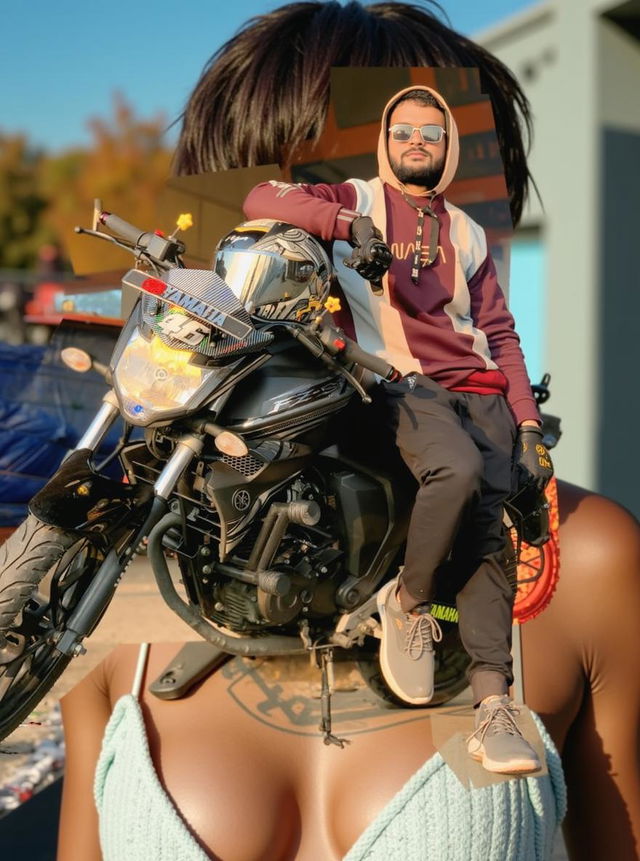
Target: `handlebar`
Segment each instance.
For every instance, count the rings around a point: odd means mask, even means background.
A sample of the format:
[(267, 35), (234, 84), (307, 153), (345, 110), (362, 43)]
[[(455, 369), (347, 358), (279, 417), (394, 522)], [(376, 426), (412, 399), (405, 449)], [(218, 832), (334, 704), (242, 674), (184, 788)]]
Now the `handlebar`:
[(107, 211), (101, 211), (98, 216), (98, 222), (106, 226), (114, 233), (118, 234), (121, 238), (135, 246), (146, 248), (154, 234), (143, 231), (127, 222), (118, 216)]
[(401, 374), (383, 359), (365, 351), (354, 341), (348, 338), (342, 330), (327, 325), (319, 334), (320, 339), (328, 351), (334, 356), (338, 356), (347, 363), (355, 363), (378, 375), (387, 381), (396, 381), (401, 378)]
[[(332, 326), (326, 326), (320, 329), (316, 326), (293, 326), (280, 323), (301, 343), (316, 356), (330, 362), (329, 355), (333, 359), (339, 358), (343, 364), (355, 363), (372, 372), (387, 381), (399, 381), (402, 377), (400, 372), (381, 358), (366, 352), (355, 342), (347, 337), (343, 331)], [(165, 237), (159, 233), (152, 233), (143, 231), (116, 215), (100, 208), (97, 200), (95, 220), (94, 224), (102, 224), (123, 240), (153, 259), (159, 264), (167, 267), (166, 259), (184, 252), (184, 244), (173, 237)], [(82, 228), (75, 228), (80, 232), (90, 233), (101, 238), (110, 238), (96, 231), (89, 231)]]
[(280, 323), (302, 344), (314, 355), (327, 361), (331, 361), (326, 354), (334, 359), (339, 358), (342, 364), (357, 364), (379, 376), (386, 381), (393, 382), (400, 380), (402, 376), (398, 370), (379, 357), (366, 352), (355, 342), (347, 337), (342, 330), (329, 325), (320, 329), (310, 326), (299, 326)]
[[(101, 209), (100, 201), (96, 201), (96, 206), (94, 210), (94, 229), (90, 230), (80, 227), (75, 228), (76, 232), (91, 235), (104, 240), (108, 240), (119, 246), (132, 251), (138, 257), (142, 256), (151, 263), (165, 270), (177, 266), (183, 266), (180, 256), (185, 252), (185, 244), (174, 235), (167, 237), (159, 231), (151, 232), (143, 231), (116, 215)], [(105, 233), (97, 229), (101, 225), (107, 227), (113, 235)]]

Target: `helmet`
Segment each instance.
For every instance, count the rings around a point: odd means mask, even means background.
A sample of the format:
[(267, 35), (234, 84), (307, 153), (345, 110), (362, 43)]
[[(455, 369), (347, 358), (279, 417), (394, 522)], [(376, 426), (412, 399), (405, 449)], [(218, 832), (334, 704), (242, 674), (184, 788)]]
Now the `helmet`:
[(242, 223), (219, 241), (212, 268), (226, 283), (249, 313), (265, 320), (285, 320), (305, 322), (317, 314), (328, 294), (331, 282), (332, 266), (329, 257), (319, 241), (304, 230), (269, 218)]

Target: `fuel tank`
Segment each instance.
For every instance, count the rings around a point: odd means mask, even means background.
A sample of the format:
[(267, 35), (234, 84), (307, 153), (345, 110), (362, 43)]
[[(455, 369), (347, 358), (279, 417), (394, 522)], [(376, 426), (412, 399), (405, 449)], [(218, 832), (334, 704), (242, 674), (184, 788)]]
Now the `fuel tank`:
[(263, 367), (257, 370), (246, 380), (239, 384), (229, 398), (218, 420), (220, 424), (247, 437), (268, 435), (289, 438), (323, 424), (329, 416), (346, 406), (352, 397), (353, 390), (341, 375), (334, 373), (306, 351), (296, 345), (274, 355)]

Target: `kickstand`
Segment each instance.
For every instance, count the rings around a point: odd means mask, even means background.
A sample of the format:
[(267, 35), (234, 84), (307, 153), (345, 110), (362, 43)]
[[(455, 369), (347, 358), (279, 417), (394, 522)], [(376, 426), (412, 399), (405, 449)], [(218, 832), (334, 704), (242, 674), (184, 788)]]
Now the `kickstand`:
[[(321, 721), (319, 729), (324, 733), (324, 745), (334, 744), (343, 749), (346, 744), (350, 743), (348, 739), (340, 738), (334, 735), (331, 731), (332, 727), (331, 710), (331, 694), (333, 678), (333, 648), (319, 648), (319, 657), (321, 673)], [(318, 654), (316, 652), (316, 662), (318, 658)]]

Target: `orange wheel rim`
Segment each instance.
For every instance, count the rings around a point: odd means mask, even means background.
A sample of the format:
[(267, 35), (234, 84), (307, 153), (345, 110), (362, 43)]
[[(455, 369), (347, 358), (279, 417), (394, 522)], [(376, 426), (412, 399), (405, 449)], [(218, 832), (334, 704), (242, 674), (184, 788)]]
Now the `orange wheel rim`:
[[(521, 624), (533, 618), (545, 609), (552, 597), (556, 586), (559, 573), (559, 541), (558, 532), (559, 522), (556, 479), (552, 478), (544, 493), (550, 506), (549, 515), (550, 540), (541, 547), (534, 547), (525, 543), (521, 544), (517, 573), (517, 590), (513, 613), (515, 623)], [(512, 530), (514, 545), (517, 538)]]

